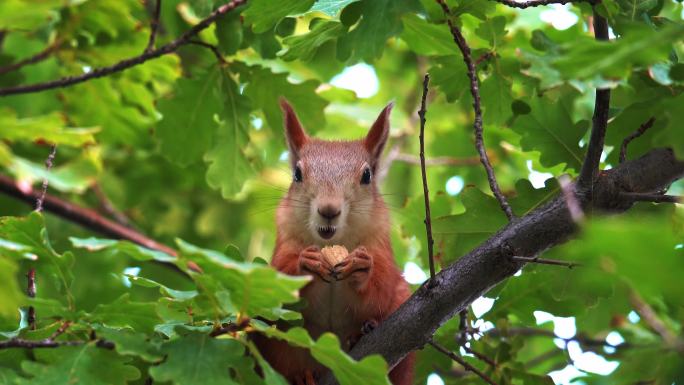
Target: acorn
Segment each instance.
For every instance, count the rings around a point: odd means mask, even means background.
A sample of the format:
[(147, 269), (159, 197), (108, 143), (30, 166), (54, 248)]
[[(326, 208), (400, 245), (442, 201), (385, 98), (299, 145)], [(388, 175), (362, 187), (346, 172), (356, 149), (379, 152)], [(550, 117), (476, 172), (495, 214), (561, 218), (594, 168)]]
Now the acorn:
[(322, 248), (321, 251), (324, 260), (328, 262), (331, 266), (335, 266), (339, 263), (343, 261), (348, 255), (348, 250), (343, 246), (335, 245), (333, 246), (327, 246)]

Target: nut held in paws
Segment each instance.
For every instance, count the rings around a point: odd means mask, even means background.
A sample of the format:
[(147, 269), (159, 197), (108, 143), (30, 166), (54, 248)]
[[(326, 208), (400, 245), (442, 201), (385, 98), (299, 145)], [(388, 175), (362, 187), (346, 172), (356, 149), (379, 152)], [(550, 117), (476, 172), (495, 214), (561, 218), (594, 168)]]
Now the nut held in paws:
[(326, 261), (332, 266), (336, 265), (345, 259), (348, 255), (348, 250), (343, 246), (336, 245), (334, 246), (327, 246), (321, 249), (321, 252), (325, 261)]

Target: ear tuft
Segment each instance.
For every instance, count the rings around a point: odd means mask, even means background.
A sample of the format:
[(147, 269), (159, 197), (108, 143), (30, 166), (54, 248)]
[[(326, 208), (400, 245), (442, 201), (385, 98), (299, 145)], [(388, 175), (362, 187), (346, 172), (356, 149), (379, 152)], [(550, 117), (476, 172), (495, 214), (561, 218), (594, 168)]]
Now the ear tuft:
[(285, 134), (290, 153), (290, 158), (293, 164), (299, 159), (299, 152), (301, 148), (308, 140), (308, 136), (303, 128), (292, 107), (284, 97), (280, 97), (279, 101), (283, 114)]
[(390, 114), (393, 107), (394, 103), (390, 102), (381, 112), (369, 131), (364, 141), (364, 145), (371, 155), (373, 159), (373, 168), (377, 164), (389, 136), (390, 124)]

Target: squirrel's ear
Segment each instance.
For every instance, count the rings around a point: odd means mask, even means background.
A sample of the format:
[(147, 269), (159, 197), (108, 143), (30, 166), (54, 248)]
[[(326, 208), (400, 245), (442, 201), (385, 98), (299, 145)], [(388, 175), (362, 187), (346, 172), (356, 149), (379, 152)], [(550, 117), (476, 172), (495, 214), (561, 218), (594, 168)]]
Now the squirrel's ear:
[(364, 146), (372, 156), (375, 164), (377, 164), (389, 136), (390, 125), (389, 127), (390, 119), (390, 114), (393, 107), (393, 102), (390, 102), (381, 112), (369, 131), (364, 141)]
[(301, 125), (292, 107), (285, 98), (281, 97), (280, 100), (280, 106), (283, 112), (285, 134), (290, 153), (290, 158), (295, 164), (299, 157), (299, 151), (304, 144), (308, 141), (308, 136)]

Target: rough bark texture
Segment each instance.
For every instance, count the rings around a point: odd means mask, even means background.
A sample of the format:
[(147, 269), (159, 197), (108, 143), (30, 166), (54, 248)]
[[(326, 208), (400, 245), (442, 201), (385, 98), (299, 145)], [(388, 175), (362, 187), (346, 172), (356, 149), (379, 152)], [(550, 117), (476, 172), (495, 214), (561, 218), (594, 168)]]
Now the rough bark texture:
[[(498, 283), (516, 273), (524, 264), (512, 260), (510, 256), (535, 256), (549, 248), (564, 242), (575, 232), (576, 226), (569, 214), (563, 194), (525, 216), (515, 220), (472, 251), (436, 275), (436, 284), (429, 289), (424, 285), (389, 318), (371, 333), (363, 337), (351, 352), (352, 357), (359, 359), (371, 354), (381, 354), (392, 367), (408, 353), (424, 346), (440, 326)], [(634, 205), (634, 199), (625, 199), (621, 192), (651, 193), (661, 191), (684, 175), (684, 162), (678, 161), (670, 149), (655, 149), (638, 159), (626, 162), (613, 169), (600, 172), (594, 185), (585, 191), (577, 191), (577, 199), (585, 210), (591, 212), (621, 212)], [(319, 385), (336, 384), (334, 378), (329, 374)]]

